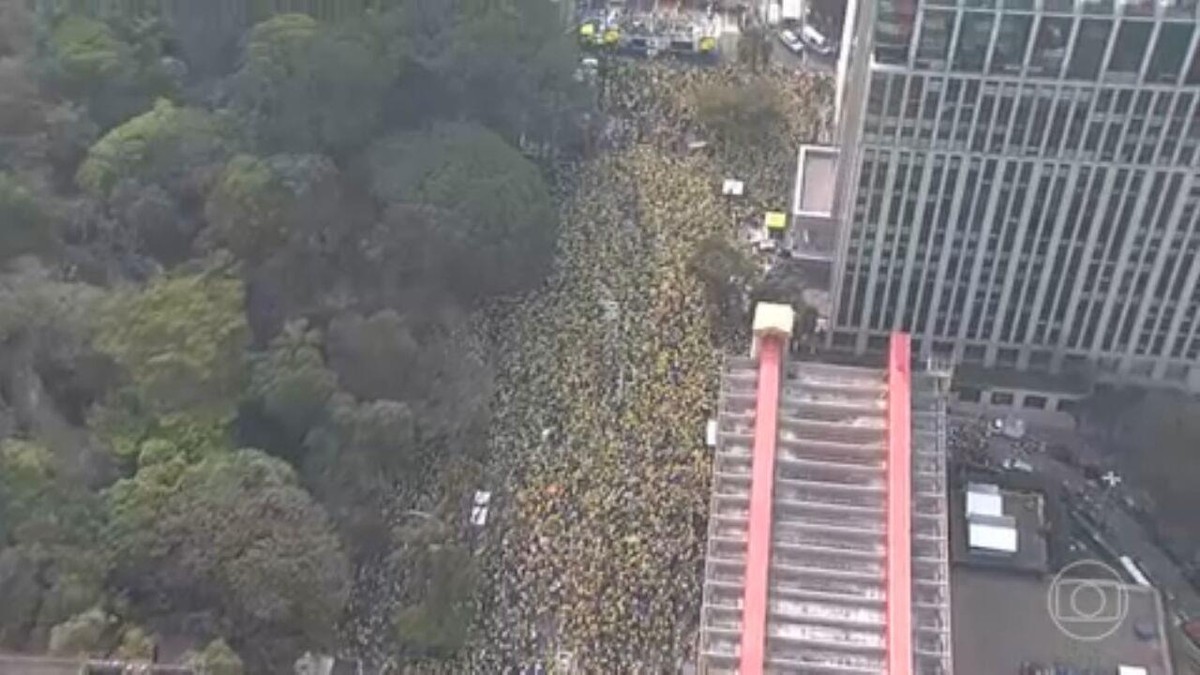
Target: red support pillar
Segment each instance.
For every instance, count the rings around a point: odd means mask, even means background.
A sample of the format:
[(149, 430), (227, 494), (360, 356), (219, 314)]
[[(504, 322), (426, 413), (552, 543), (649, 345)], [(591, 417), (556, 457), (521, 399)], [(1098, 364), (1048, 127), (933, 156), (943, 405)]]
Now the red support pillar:
[(761, 675), (764, 669), (773, 495), (773, 489), (783, 350), (785, 338), (777, 335), (762, 335), (758, 347), (758, 374), (748, 530), (739, 671), (739, 675)]
[(891, 337), (888, 368), (887, 485), (888, 495), (886, 545), (887, 573), (887, 625), (886, 634), (888, 675), (909, 675), (912, 670), (913, 656), (912, 637), (911, 526), (912, 509), (911, 444), (911, 349), (909, 335), (894, 332)]

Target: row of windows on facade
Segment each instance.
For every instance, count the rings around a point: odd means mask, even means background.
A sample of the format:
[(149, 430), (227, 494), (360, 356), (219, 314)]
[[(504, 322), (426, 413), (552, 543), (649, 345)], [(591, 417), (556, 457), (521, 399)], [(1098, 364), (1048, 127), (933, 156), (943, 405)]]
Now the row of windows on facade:
[[(961, 284), (944, 287), (937, 301), (938, 311), (931, 318), (927, 313), (936, 292), (934, 283), (911, 282), (904, 298), (898, 295), (901, 279), (892, 278), (890, 288), (883, 280), (877, 281), (868, 316), (866, 291), (869, 281), (859, 276), (854, 301), (844, 325), (861, 325), (873, 330), (903, 329), (921, 333), (929, 326), (934, 335), (956, 335), (961, 331), (966, 339), (1012, 344), (1055, 345), (1070, 349), (1089, 350), (1095, 346), (1104, 351), (1133, 351), (1135, 355), (1193, 359), (1200, 358), (1200, 337), (1192, 332), (1198, 327), (1193, 304), (1185, 313), (1150, 311), (1140, 314), (1143, 303), (1131, 298), (1111, 303), (1105, 320), (1106, 302), (1114, 299), (1094, 295), (1080, 299), (1068, 314), (1066, 304), (1059, 304), (1052, 324), (1042, 320), (1034, 323), (1028, 305), (1021, 309), (1011, 302), (1002, 316), (996, 298), (986, 303), (978, 297), (968, 305), (968, 288)], [(1138, 323), (1142, 325), (1136, 343), (1131, 343)], [(1167, 336), (1177, 321), (1173, 341)], [(897, 306), (904, 308), (897, 320)], [(849, 290), (844, 290), (843, 299), (848, 299)], [(1104, 333), (1097, 333), (1103, 323)]]
[[(1175, 329), (1173, 340), (1167, 333), (1142, 330), (1135, 345), (1130, 343), (1136, 315), (1136, 305), (1113, 309), (1107, 322), (1103, 339), (1096, 341), (1104, 313), (1104, 299), (1083, 300), (1074, 307), (1077, 319), (1068, 327), (1061, 323), (1032, 325), (1029, 312), (1018, 312), (1010, 307), (999, 326), (1016, 326), (1017, 330), (995, 330), (999, 316), (994, 305), (978, 308), (970, 322), (962, 321), (967, 309), (965, 302), (952, 303), (949, 292), (942, 295), (940, 305), (959, 305), (947, 311), (939, 311), (931, 318), (933, 322), (916, 320), (921, 308), (928, 307), (928, 299), (934, 292), (932, 285), (926, 285), (921, 307), (907, 307), (897, 323), (894, 304), (874, 303), (869, 317), (864, 312), (850, 315), (837, 325), (859, 325), (877, 331), (906, 330), (919, 335), (927, 330), (934, 335), (963, 335), (964, 339), (1020, 346), (1049, 346), (1086, 351), (1098, 348), (1106, 352), (1131, 352), (1135, 356), (1194, 360), (1200, 357), (1200, 337), (1192, 333), (1198, 326), (1194, 318), (1181, 320)], [(877, 288), (880, 299), (886, 291)], [(1156, 318), (1150, 317), (1144, 324), (1152, 323)], [(965, 301), (965, 290), (958, 298)], [(1118, 339), (1116, 323), (1121, 325)]]
[(1118, 19), (1005, 12), (943, 9), (926, 6), (919, 14), (882, 13), (877, 22), (874, 57), (877, 63), (924, 69), (988, 74), (995, 76), (1016, 76), (1172, 84), (1200, 84), (1200, 59), (1195, 56), (1192, 44), (1196, 21), (1159, 21), (1131, 18)]
[[(924, 0), (927, 6), (981, 10), (995, 10), (1000, 9), (1019, 12), (1041, 12), (1055, 14), (1118, 15), (1137, 17), (1159, 16), (1179, 19), (1196, 18), (1199, 3), (1195, 0)], [(894, 12), (904, 4), (904, 0), (880, 0), (881, 9), (886, 12)]]
[[(886, 249), (906, 245), (917, 221), (917, 240), (942, 247), (949, 232), (951, 251), (973, 253), (977, 250), (1012, 252), (1026, 258), (1044, 256), (1051, 241), (1057, 236), (1061, 246), (1083, 248), (1089, 236), (1099, 243), (1092, 256), (1114, 264), (1125, 245), (1125, 256), (1144, 260), (1156, 256), (1165, 241), (1170, 252), (1196, 253), (1200, 240), (1193, 222), (1200, 206), (1200, 180), (1183, 193), (1182, 187), (1189, 174), (1163, 171), (1149, 172), (1121, 169), (1056, 164), (1036, 165), (1031, 162), (936, 155), (927, 168), (924, 155), (905, 152), (891, 153), (866, 149), (854, 217), (860, 239), (850, 245), (868, 252), (878, 237)], [(970, 220), (957, 222), (982, 223), (987, 219), (993, 226), (949, 228), (955, 197), (961, 192), (966, 205), (978, 194)], [(1060, 224), (1058, 216), (1071, 184), (1070, 205)], [(1019, 247), (1014, 241), (1021, 229), (1023, 220), (1029, 220)], [(1029, 190), (1034, 172), (1040, 173), (1035, 192)], [(990, 216), (986, 208), (1000, 177)], [(1095, 222), (1098, 211), (1103, 214), (1096, 229), (1084, 225)], [(1177, 214), (1174, 208), (1181, 193), (1184, 197)], [(884, 213), (881, 208), (890, 194), (889, 209)], [(918, 203), (926, 205), (918, 216), (916, 210)]]
[(1191, 166), (1200, 148), (1200, 115), (1194, 115), (1198, 97), (1191, 92), (1096, 88), (1001, 85), (949, 78), (895, 75), (877, 72), (872, 78), (862, 140), (869, 142), (993, 153), (1039, 155), (1078, 160)]
[[(1059, 367), (1061, 371), (1075, 371), (1087, 368), (1087, 364), (1094, 364), (1095, 370), (1103, 374), (1117, 373), (1121, 364), (1118, 357), (1101, 356), (1093, 360), (1083, 353), (1071, 353), (1065, 355)], [(954, 357), (954, 342), (938, 339), (923, 339), (917, 335), (913, 335), (913, 351), (917, 354), (926, 354), (925, 348), (928, 344), (930, 354)], [(1028, 349), (1027, 370), (1049, 373), (1052, 369), (1054, 349)], [(989, 344), (962, 344), (957, 359), (964, 364), (987, 365), (986, 357)], [(994, 362), (989, 365), (1002, 368), (1015, 368), (1019, 366), (1020, 347), (1001, 347), (996, 349)], [(1177, 361), (1164, 364), (1163, 379), (1179, 383), (1186, 381), (1193, 364)], [(1153, 378), (1158, 359), (1144, 358), (1135, 360), (1131, 363), (1128, 372), (1132, 377)], [(851, 349), (855, 348), (856, 336), (855, 331), (834, 331), (833, 343), (836, 348)], [(874, 334), (867, 337), (867, 351), (882, 352), (888, 347), (888, 334)], [(1004, 397), (1004, 392), (995, 392), (1002, 395), (993, 403), (1010, 406), (1012, 399)], [(977, 402), (984, 399), (973, 399), (969, 394), (965, 401)]]
[[(1005, 286), (1021, 286), (1007, 301), (1010, 315), (1020, 306), (1027, 310), (1046, 289), (1058, 290), (1058, 299), (1042, 305), (1041, 322), (1063, 321), (1068, 296), (1065, 283), (1084, 271), (1085, 236), (1074, 236), (1096, 218), (1097, 206), (1111, 196), (1113, 200), (1103, 213), (1082, 286), (1084, 298), (1103, 299), (1112, 294), (1126, 306), (1141, 303), (1157, 266), (1159, 270), (1154, 297), (1166, 297), (1174, 304), (1183, 296), (1200, 241), (1195, 225), (1195, 195), (1189, 190), (1191, 205), (1181, 210), (1180, 229), (1175, 229), (1168, 240), (1178, 245), (1162, 250), (1171, 211), (1169, 205), (1178, 196), (1183, 176), (1159, 172), (1151, 177), (1148, 204), (1156, 204), (1149, 228), (1129, 232), (1142, 177), (1125, 170), (1116, 171), (1115, 189), (1110, 190), (1102, 179), (1105, 170), (1095, 171), (1097, 180), (1087, 183), (1087, 169), (1079, 185), (1090, 185), (1090, 189), (1076, 188), (1065, 222), (1056, 223), (1068, 166), (1058, 165), (1058, 176), (1044, 175), (1036, 192), (1002, 190), (1000, 204), (1011, 204), (1006, 218), (1001, 215), (1003, 235), (991, 231), (983, 238), (977, 230), (954, 228), (946, 239), (953, 190), (943, 189), (939, 198), (927, 201), (938, 205), (917, 217), (913, 212), (915, 190), (908, 190), (907, 210), (900, 216), (895, 198), (886, 223), (878, 220), (879, 213), (861, 209), (866, 200), (860, 195), (848, 256), (848, 273), (861, 281), (845, 285), (844, 293), (858, 287), (858, 293), (842, 300), (853, 315), (863, 312), (867, 272), (873, 268), (882, 279), (896, 280), (883, 307), (894, 307), (902, 272), (907, 266), (913, 277), (931, 287), (939, 264), (944, 265), (943, 282), (951, 292), (967, 286), (974, 274), (995, 304)], [(863, 189), (877, 204), (883, 184), (872, 180), (886, 174), (886, 163), (871, 160), (865, 165)], [(1017, 243), (1019, 224), (1015, 216), (1027, 194), (1033, 194), (1033, 221)], [(929, 242), (923, 261), (914, 255), (913, 264), (907, 265), (908, 241)], [(1160, 324), (1154, 311), (1144, 323), (1144, 333), (1166, 330), (1170, 323)], [(1133, 330), (1133, 315), (1127, 311), (1118, 339), (1126, 344)], [(980, 206), (987, 198), (976, 199), (972, 218), (956, 222), (981, 222), (985, 215)], [(871, 326), (891, 325), (892, 316), (871, 317)], [(1047, 253), (1059, 234), (1053, 265), (1046, 269)], [(979, 175), (975, 166), (965, 187), (971, 193)], [(898, 171), (894, 194), (902, 193), (904, 167)], [(1120, 283), (1113, 285), (1120, 258), (1125, 257)], [(877, 236), (882, 239), (880, 261), (873, 260)], [(986, 195), (990, 189), (990, 175), (978, 194)], [(1015, 172), (1007, 170), (1004, 177), (1010, 183)], [(950, 301), (950, 293), (942, 294), (943, 305)], [(962, 203), (971, 205), (972, 193)], [(1011, 320), (1005, 323), (1010, 332), (1014, 324)], [(908, 223), (917, 222), (915, 234)], [(1020, 172), (1027, 177), (1028, 165)], [(986, 295), (976, 300), (989, 302)]]

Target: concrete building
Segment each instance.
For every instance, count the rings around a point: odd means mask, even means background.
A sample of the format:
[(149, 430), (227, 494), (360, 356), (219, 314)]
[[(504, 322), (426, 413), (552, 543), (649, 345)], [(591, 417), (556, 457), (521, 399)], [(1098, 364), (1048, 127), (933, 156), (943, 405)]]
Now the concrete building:
[[(1085, 371), (1102, 381), (1157, 383), (1200, 392), (1200, 151), (1200, 43), (1196, 0), (879, 0), (850, 3), (839, 68), (837, 148), (820, 153), (803, 150), (793, 211), (800, 258), (828, 266), (828, 347), (859, 353), (886, 352), (893, 331), (909, 332), (917, 356), (940, 354), (977, 367), (1052, 375)], [(1054, 389), (1046, 380), (1037, 389)]]
[(761, 303), (756, 310), (751, 355), (727, 358), (722, 380), (700, 639), (700, 672), (756, 675), (765, 672), (864, 675), (947, 675), (952, 672), (945, 448), (945, 376), (912, 372), (908, 336), (894, 335), (885, 368), (862, 368), (789, 360), (787, 350), (793, 318), (789, 307)]

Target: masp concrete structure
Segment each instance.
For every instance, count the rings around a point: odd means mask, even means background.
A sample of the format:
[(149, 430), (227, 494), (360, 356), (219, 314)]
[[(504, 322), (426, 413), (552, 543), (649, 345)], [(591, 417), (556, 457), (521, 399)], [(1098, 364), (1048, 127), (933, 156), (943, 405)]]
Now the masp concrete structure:
[(701, 628), (699, 665), (701, 673), (733, 673), (948, 674), (951, 669), (943, 378), (912, 371), (908, 336), (894, 334), (886, 368), (863, 368), (789, 360), (787, 349), (794, 317), (789, 307), (763, 303), (756, 309), (751, 356), (727, 358), (722, 381)]

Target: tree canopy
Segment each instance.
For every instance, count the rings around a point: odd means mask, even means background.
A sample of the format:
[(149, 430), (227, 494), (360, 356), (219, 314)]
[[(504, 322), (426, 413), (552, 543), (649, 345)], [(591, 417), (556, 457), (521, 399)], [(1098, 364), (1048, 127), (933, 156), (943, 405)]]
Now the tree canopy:
[(385, 139), (371, 148), (369, 157), (374, 195), (384, 203), (420, 203), (446, 208), (457, 217), (430, 234), (452, 251), (447, 260), (448, 285), (468, 295), (504, 293), (524, 288), (545, 273), (553, 249), (555, 216), (549, 192), (536, 167), (491, 131), (476, 125), (440, 124), (425, 132), (415, 132)]
[(147, 184), (160, 182), (178, 193), (198, 180), (195, 172), (217, 165), (234, 148), (228, 130), (220, 118), (204, 110), (178, 106), (166, 99), (159, 99), (151, 110), (133, 118), (108, 132), (90, 149), (77, 175), (79, 186), (96, 198), (107, 198), (120, 180), (133, 179)]
[(243, 351), (248, 343), (248, 330), (243, 311), (244, 293), (240, 281), (209, 275), (199, 275), (162, 279), (139, 291), (125, 291), (114, 296), (99, 321), (98, 347), (126, 371), (140, 400), (153, 409), (165, 411), (194, 410), (223, 414), (231, 409), (243, 377)]
[(177, 457), (143, 466), (133, 478), (120, 480), (110, 491), (113, 519), (109, 537), (120, 555), (116, 557), (117, 574), (131, 593), (152, 595), (166, 608), (214, 611), (231, 622), (238, 640), (244, 643), (258, 639), (292, 637), (316, 646), (331, 644), (332, 628), (345, 602), (349, 581), (348, 562), (325, 513), (298, 484), (295, 473), (286, 463), (251, 450), (215, 454), (188, 466)]
[[(557, 208), (547, 178), (592, 99), (572, 77), (579, 58), (556, 5), (541, 0), (367, 3), (291, 3), (305, 14), (231, 3), (73, 3), (69, 9), (0, 0), (0, 341), (0, 649), (144, 660), (163, 639), (189, 647), (188, 660), (218, 674), (286, 672), (301, 653), (344, 650), (350, 591), (386, 567), (397, 579), (378, 634), (403, 660), (452, 659), (465, 643), (477, 577), (471, 553), (450, 526), (433, 538), (409, 537), (396, 523), (397, 513), (436, 511), (452, 522), (465, 482), (485, 457), (494, 365), (482, 346), (482, 314), (494, 299), (526, 292), (546, 279), (557, 234)], [(532, 161), (515, 146), (538, 149)]]

